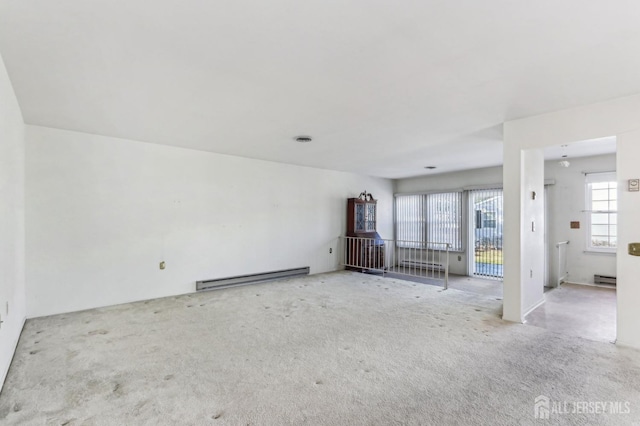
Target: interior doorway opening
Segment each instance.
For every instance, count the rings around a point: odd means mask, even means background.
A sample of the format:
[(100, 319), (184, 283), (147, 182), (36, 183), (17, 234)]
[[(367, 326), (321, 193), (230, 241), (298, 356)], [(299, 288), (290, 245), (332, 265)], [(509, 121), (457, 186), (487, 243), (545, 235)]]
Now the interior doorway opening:
[[(545, 177), (545, 261), (546, 265), (544, 303), (526, 316), (526, 324), (552, 329), (558, 332), (595, 340), (613, 342), (616, 338), (616, 312), (617, 308), (615, 278), (616, 273), (617, 219), (617, 202), (620, 189), (616, 175), (616, 137), (607, 137), (599, 139), (575, 142), (546, 148), (544, 169)], [(608, 278), (604, 284), (602, 277)]]

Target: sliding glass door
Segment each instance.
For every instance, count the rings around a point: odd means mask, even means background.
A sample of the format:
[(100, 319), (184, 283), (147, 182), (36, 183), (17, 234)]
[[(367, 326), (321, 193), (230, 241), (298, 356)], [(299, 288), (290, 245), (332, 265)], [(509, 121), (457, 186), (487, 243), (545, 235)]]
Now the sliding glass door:
[(469, 192), (470, 217), (473, 248), (473, 276), (498, 279), (503, 279), (503, 254), (502, 250), (503, 236), (503, 189), (489, 189), (487, 190), (473, 190)]

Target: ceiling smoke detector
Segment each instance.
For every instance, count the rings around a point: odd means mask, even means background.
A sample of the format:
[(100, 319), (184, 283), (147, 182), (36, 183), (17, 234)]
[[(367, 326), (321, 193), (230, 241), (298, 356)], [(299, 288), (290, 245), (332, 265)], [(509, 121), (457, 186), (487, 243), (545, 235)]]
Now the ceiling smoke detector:
[(312, 138), (309, 136), (297, 136), (296, 138), (295, 136), (295, 141), (301, 143), (308, 143), (312, 141)]

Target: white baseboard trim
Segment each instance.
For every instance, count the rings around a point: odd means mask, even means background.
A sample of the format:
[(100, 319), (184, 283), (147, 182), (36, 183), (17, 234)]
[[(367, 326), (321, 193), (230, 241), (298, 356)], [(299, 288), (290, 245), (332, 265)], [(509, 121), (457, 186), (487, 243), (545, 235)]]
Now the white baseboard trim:
[(525, 312), (523, 315), (523, 320), (524, 322), (524, 318), (540, 306), (546, 302), (545, 298), (543, 295), (542, 299), (535, 303), (527, 310)]
[(618, 346), (635, 349), (640, 349), (640, 342), (633, 342), (621, 341), (618, 339), (617, 339), (613, 342)]
[(20, 327), (20, 330), (12, 345), (13, 349), (13, 355), (8, 365), (2, 370), (0, 378), (0, 394), (4, 386), (5, 381), (14, 358), (16, 350), (24, 328), (27, 319), (26, 316), (22, 319), (22, 323)]
[(577, 285), (595, 287), (611, 289), (616, 289), (616, 285), (607, 285), (591, 283), (575, 282), (571, 281), (573, 282), (566, 282), (561, 284), (573, 284)]

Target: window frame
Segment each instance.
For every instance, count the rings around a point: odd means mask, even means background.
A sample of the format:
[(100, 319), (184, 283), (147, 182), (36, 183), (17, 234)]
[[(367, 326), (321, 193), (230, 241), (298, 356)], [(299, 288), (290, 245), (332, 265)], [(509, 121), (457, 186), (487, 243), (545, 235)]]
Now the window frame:
[[(617, 228), (615, 233), (616, 246), (613, 247), (609, 246), (606, 247), (593, 245), (593, 215), (596, 214), (616, 215), (616, 229), (617, 227), (617, 221), (619, 193), (620, 188), (617, 181), (616, 172), (600, 172), (598, 173), (585, 173), (585, 205), (586, 221), (585, 250), (586, 252), (606, 254), (616, 254), (618, 247), (618, 241)], [(603, 210), (593, 210), (593, 185), (601, 183), (616, 183), (616, 208)], [(612, 236), (609, 229), (606, 237), (610, 240)], [(609, 215), (607, 226), (611, 226), (611, 219)], [(612, 198), (607, 198), (607, 202), (611, 202)], [(608, 187), (607, 190), (610, 191), (614, 188)]]
[[(430, 238), (430, 234), (433, 229), (433, 224), (428, 220), (429, 198), (443, 195), (452, 197), (455, 201), (457, 205), (457, 221), (454, 225), (453, 235), (455, 239), (455, 243), (451, 243), (450, 252), (464, 252), (464, 201), (462, 191), (439, 191), (437, 192), (421, 193), (409, 194), (411, 193), (395, 194), (394, 201), (394, 231), (396, 238), (396, 247), (404, 248), (433, 249), (428, 243), (442, 243), (445, 241), (437, 241)], [(414, 221), (415, 233), (422, 234), (422, 238), (419, 238), (417, 242), (425, 242), (428, 244), (411, 244), (409, 239), (401, 239), (398, 227), (400, 223), (406, 223), (398, 218), (398, 197), (422, 197), (422, 200), (415, 203), (422, 207), (422, 212), (416, 216), (423, 218), (423, 220)]]

